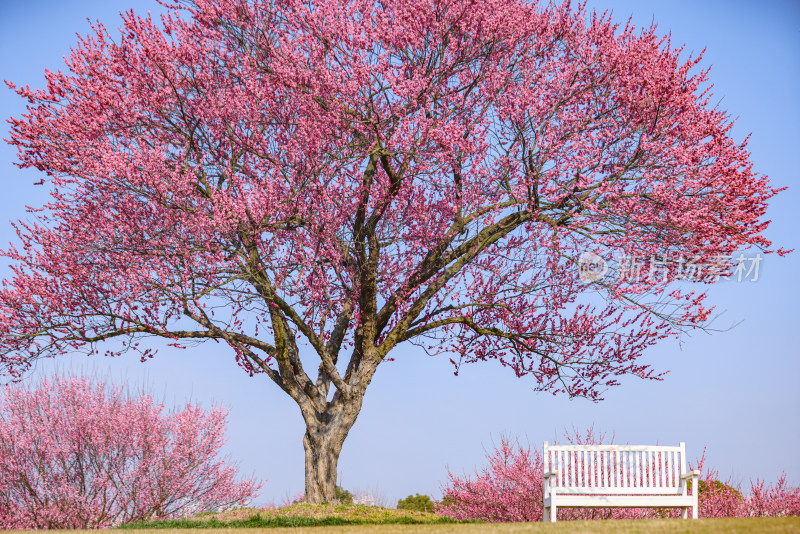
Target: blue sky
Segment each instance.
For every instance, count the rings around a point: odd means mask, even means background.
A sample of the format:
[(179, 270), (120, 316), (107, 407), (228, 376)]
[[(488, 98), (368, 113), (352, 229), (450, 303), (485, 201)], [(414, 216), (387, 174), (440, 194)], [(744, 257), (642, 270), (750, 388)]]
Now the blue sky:
[[(564, 429), (594, 427), (615, 437), (616, 443), (669, 444), (686, 441), (690, 458), (698, 457), (707, 446), (708, 465), (742, 483), (757, 477), (773, 482), (784, 469), (792, 483), (800, 485), (800, 363), (798, 298), (800, 294), (800, 251), (782, 259), (771, 254), (761, 264), (759, 281), (725, 282), (709, 288), (709, 300), (724, 312), (715, 326), (724, 330), (710, 335), (700, 332), (676, 342), (663, 342), (644, 357), (659, 370), (671, 370), (662, 383), (625, 380), (598, 404), (532, 392), (532, 384), (493, 364), (466, 366), (456, 378), (446, 358), (430, 358), (412, 347), (401, 347), (377, 374), (367, 394), (362, 413), (346, 442), (339, 463), (342, 483), (347, 489), (378, 492), (389, 504), (416, 491), (438, 497), (449, 468), (460, 475), (482, 465), (485, 453), (504, 433), (536, 446), (560, 436)], [(779, 247), (800, 249), (796, 215), (800, 201), (800, 3), (793, 1), (690, 1), (596, 0), (588, 4), (598, 10), (613, 9), (615, 19), (624, 22), (630, 15), (637, 27), (655, 21), (661, 33), (671, 32), (673, 44), (685, 43), (687, 51), (707, 50), (702, 66), (710, 65), (715, 101), (737, 119), (732, 135), (739, 141), (752, 132), (750, 147), (755, 170), (770, 177), (774, 186), (790, 187), (772, 201), (768, 216), (773, 222), (767, 234)], [(276, 502), (303, 490), (302, 422), (296, 405), (264, 377), (247, 378), (221, 345), (208, 345), (185, 351), (164, 348), (154, 360), (142, 365), (137, 358), (91, 359), (81, 355), (40, 362), (34, 375), (77, 370), (146, 386), (168, 403), (180, 405), (189, 401), (230, 407), (227, 451), (245, 472), (267, 480), (258, 503)], [(76, 35), (88, 30), (87, 18), (98, 19), (115, 29), (121, 10), (158, 11), (161, 6), (150, 0), (0, 0), (0, 78), (40, 87), (44, 68), (59, 69)], [(26, 217), (25, 205), (40, 206), (46, 199), (46, 189), (32, 185), (40, 176), (14, 168), (15, 150), (3, 143), (0, 147), (0, 248), (16, 238), (8, 221)], [(24, 102), (4, 86), (0, 90), (0, 114), (4, 119), (24, 112)], [(0, 278), (9, 275), (7, 263), (0, 263)]]

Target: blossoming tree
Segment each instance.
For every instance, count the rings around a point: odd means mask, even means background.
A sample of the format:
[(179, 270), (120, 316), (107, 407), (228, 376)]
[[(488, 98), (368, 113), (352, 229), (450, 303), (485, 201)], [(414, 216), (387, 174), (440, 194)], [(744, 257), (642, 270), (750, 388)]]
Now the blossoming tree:
[(675, 287), (681, 262), (665, 262), (659, 276), (639, 277), (579, 275), (580, 257), (688, 258), (701, 263), (751, 245), (767, 250), (762, 216), (775, 189), (752, 170), (747, 148), (729, 138), (729, 116), (710, 104), (706, 73), (652, 28), (638, 30), (576, 8), (505, 0), (319, 0), (195, 0), (175, 6), (159, 22), (125, 13), (118, 37), (99, 24), (71, 51), (65, 72), (47, 72), (43, 90), (9, 85), (30, 102), (27, 115), (12, 120), (11, 142), (19, 149), (20, 165), (45, 172), (53, 198), (32, 222), (17, 224), (21, 244), (4, 251), (14, 270), (0, 292), (0, 360), (3, 372), (17, 379), (36, 358), (80, 350), (153, 353), (140, 341), (159, 336), (179, 345), (210, 340), (227, 344), (241, 367), (271, 380), (297, 403), (305, 422), (306, 500), (313, 503), (333, 500), (338, 456), (376, 370), (405, 341), (451, 355), (454, 365), (490, 359), (532, 378), (538, 389), (594, 398), (625, 374), (658, 379), (658, 374), (636, 360), (657, 340), (703, 325), (709, 313), (701, 295)]
[(72, 529), (109, 528), (127, 522), (180, 518), (204, 511), (222, 511), (248, 504), (261, 486), (253, 479), (237, 481), (237, 467), (219, 454), (224, 442), (226, 410), (216, 408), (209, 410), (189, 405), (182, 409), (166, 410), (149, 395), (132, 393), (123, 388), (69, 375), (31, 384), (11, 386), (0, 392), (0, 529)]

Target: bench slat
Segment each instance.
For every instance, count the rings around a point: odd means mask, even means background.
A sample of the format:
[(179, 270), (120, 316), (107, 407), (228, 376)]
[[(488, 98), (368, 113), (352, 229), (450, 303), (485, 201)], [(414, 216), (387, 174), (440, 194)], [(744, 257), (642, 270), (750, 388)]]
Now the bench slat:
[(634, 455), (635, 466), (634, 485), (636, 488), (644, 486), (641, 480), (642, 468), (642, 460), (643, 452), (636, 452)]
[(580, 453), (582, 468), (583, 466), (582, 475), (583, 477), (582, 482), (586, 485), (591, 485), (588, 476), (588, 455), (591, 454), (587, 451), (581, 451)]
[(606, 473), (608, 469), (607, 453), (604, 451), (598, 451), (598, 454), (601, 460), (601, 486), (609, 485), (609, 482), (607, 482), (607, 477)]

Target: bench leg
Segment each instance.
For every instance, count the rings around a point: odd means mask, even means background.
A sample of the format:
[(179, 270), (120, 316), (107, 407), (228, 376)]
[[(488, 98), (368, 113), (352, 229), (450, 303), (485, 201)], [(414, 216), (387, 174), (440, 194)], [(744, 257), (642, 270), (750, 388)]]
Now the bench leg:
[(549, 514), (550, 518), (549, 517), (550, 522), (556, 522), (557, 520), (557, 508), (555, 504), (551, 502), (551, 506), (549, 510)]
[(549, 508), (545, 507), (543, 508), (542, 521), (545, 522), (549, 522)]
[(683, 507), (685, 508), (681, 508), (681, 518), (684, 519), (688, 519), (688, 515), (689, 509), (688, 507)]

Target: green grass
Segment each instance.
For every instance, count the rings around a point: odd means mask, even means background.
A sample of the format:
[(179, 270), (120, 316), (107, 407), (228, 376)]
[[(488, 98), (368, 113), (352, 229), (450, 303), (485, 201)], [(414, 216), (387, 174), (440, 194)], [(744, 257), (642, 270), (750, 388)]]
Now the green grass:
[(137, 534), (166, 534), (201, 529), (207, 534), (218, 532), (226, 534), (254, 534), (260, 529), (269, 529), (269, 534), (285, 533), (290, 534), (413, 534), (428, 533), (453, 534), (618, 534), (740, 534), (800, 534), (800, 517), (770, 518), (731, 518), (688, 520), (673, 519), (651, 520), (621, 520), (563, 521), (555, 523), (494, 523), (460, 522), (428, 512), (389, 509), (375, 506), (353, 505), (319, 505), (298, 504), (281, 508), (263, 509), (245, 508), (218, 514), (204, 513), (184, 520), (145, 522), (123, 525), (118, 529), (135, 529)]
[(123, 529), (147, 530), (180, 529), (265, 528), (372, 525), (378, 524), (387, 525), (444, 524), (462, 523), (452, 519), (427, 512), (389, 509), (375, 506), (355, 505), (319, 505), (297, 504), (291, 506), (273, 509), (243, 509), (217, 514), (202, 513), (187, 519), (130, 523), (118, 528)]
[(450, 524), (459, 522), (446, 517), (440, 517), (428, 520), (422, 520), (411, 517), (394, 517), (379, 521), (357, 518), (345, 518), (332, 516), (319, 518), (299, 516), (284, 516), (266, 517), (256, 514), (247, 518), (228, 521), (223, 521), (213, 518), (209, 520), (195, 520), (189, 519), (133, 523), (121, 526), (120, 529), (153, 530), (162, 529), (232, 529), (295, 527), (340, 526), (349, 525), (365, 525), (404, 524), (408, 525), (421, 524)]

